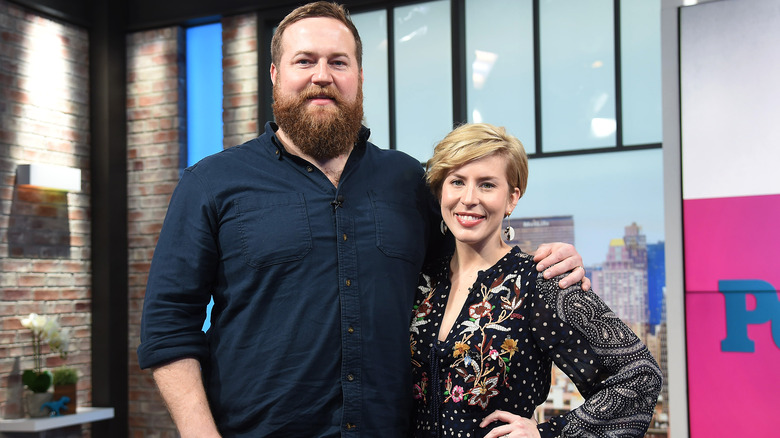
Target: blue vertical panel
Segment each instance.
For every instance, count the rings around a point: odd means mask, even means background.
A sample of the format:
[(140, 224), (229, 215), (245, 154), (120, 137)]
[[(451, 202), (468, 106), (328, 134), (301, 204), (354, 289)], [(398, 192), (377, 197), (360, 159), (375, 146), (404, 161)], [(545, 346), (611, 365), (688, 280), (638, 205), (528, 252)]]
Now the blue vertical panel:
[(206, 156), (217, 152), (223, 149), (222, 108), (222, 29), (221, 22), (207, 25), (188, 28), (186, 35), (187, 117), (187, 142), (188, 156), (187, 165), (190, 166)]
[[(223, 149), (223, 132), (222, 109), (223, 105), (222, 56), (222, 27), (220, 22), (212, 24), (188, 28), (186, 32), (187, 122), (187, 166), (191, 166), (203, 158)], [(213, 298), (208, 306), (203, 331), (207, 331), (210, 326), (210, 316), (213, 303)]]

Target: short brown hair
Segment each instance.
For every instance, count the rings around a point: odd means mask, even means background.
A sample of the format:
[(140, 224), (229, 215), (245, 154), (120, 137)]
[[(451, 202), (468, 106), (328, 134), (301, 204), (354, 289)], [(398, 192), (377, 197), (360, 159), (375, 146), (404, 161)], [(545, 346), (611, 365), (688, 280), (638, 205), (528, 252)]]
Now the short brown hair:
[(322, 17), (335, 19), (344, 24), (350, 31), (354, 38), (356, 47), (355, 54), (358, 66), (362, 70), (362, 43), (357, 29), (351, 20), (349, 13), (344, 6), (334, 2), (318, 1), (298, 7), (287, 15), (279, 24), (271, 42), (271, 49), (272, 63), (278, 67), (281, 60), (282, 52), (282, 40), (284, 32), (290, 25), (306, 18), (315, 18)]
[(426, 167), (426, 178), (431, 189), (437, 198), (440, 199), (444, 181), (451, 171), (469, 162), (493, 155), (501, 155), (507, 158), (506, 178), (511, 189), (519, 188), (521, 198), (526, 189), (528, 174), (528, 160), (522, 143), (515, 137), (507, 133), (505, 128), (483, 123), (463, 124), (452, 131), (435, 146), (433, 157), (428, 160)]

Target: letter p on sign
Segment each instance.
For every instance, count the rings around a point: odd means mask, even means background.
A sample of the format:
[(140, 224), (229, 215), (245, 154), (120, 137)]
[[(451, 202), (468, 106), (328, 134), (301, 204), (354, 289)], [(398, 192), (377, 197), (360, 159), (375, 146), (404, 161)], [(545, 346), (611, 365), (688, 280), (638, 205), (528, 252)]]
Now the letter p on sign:
[[(775, 289), (770, 283), (760, 280), (719, 280), (719, 292), (725, 296), (727, 338), (721, 341), (721, 350), (725, 352), (755, 352), (754, 342), (748, 338), (747, 329), (748, 325), (759, 324), (770, 322), (772, 337), (775, 345), (780, 349), (780, 300)], [(747, 309), (747, 294), (754, 296), (756, 300), (756, 307), (752, 310)]]

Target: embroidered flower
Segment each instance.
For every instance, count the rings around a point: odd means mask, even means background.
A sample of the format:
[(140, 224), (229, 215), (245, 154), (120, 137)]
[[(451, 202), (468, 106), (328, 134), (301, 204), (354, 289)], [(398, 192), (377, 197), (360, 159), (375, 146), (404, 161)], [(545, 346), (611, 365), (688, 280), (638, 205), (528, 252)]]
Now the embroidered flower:
[(472, 388), (469, 393), (473, 396), (467, 400), (469, 405), (478, 405), (484, 410), (488, 406), (489, 399), (499, 394), (499, 392), (496, 388), (498, 380), (498, 376), (494, 376), (484, 380)]
[(491, 348), (488, 354), (489, 354), (489, 357), (494, 360), (499, 357), (499, 355), (498, 351), (492, 348)]
[(422, 399), (423, 397), (423, 391), (420, 385), (415, 384), (413, 389), (414, 393), (414, 399), (417, 400)]
[(492, 309), (491, 303), (487, 301), (483, 301), (473, 305), (469, 307), (469, 316), (474, 319), (478, 319), (488, 315)]
[(451, 396), (453, 402), (457, 403), (463, 400), (464, 392), (463, 388), (461, 386), (457, 385), (453, 388)]
[(501, 347), (502, 351), (508, 352), (511, 359), (514, 354), (518, 351), (517, 342), (516, 340), (510, 338), (506, 338), (502, 344)]
[(415, 317), (418, 318), (423, 318), (427, 316), (431, 313), (432, 309), (432, 306), (429, 300), (426, 299), (426, 300), (421, 303), (420, 306), (415, 309)]
[(454, 347), (453, 350), (453, 357), (456, 358), (463, 355), (468, 351), (470, 350), (470, 346), (467, 344), (463, 342), (456, 342)]

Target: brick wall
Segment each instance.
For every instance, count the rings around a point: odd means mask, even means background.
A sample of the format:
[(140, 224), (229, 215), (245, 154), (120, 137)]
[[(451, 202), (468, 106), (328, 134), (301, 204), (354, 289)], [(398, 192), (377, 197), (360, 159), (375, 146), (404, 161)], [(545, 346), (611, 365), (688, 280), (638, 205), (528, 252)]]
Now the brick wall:
[(129, 435), (133, 437), (176, 437), (175, 429), (152, 380), (150, 372), (139, 370), (136, 351), (140, 338), (140, 319), (149, 267), (170, 197), (179, 177), (179, 158), (184, 139), (184, 96), (183, 89), (184, 33), (181, 28), (167, 28), (130, 34), (127, 39), (128, 67), (127, 102), (128, 130), (128, 201), (129, 301), (128, 305), (129, 365)]
[[(258, 129), (262, 129), (262, 121), (257, 121), (258, 86), (257, 18), (255, 14), (239, 15), (222, 19), (223, 36), (223, 144), (225, 148), (244, 143), (258, 135)], [(267, 76), (263, 80), (271, 80)]]
[[(44, 19), (5, 1), (0, 0), (0, 201), (0, 249), (2, 272), (0, 283), (0, 411), (10, 417), (20, 408), (14, 401), (20, 391), (18, 373), (32, 365), (30, 338), (18, 320), (31, 312), (58, 315), (61, 324), (73, 331), (73, 339), (67, 364), (80, 368), (79, 397), (82, 404), (91, 404), (90, 354), (90, 231), (89, 178), (88, 36), (85, 30)], [(139, 324), (149, 265), (171, 193), (179, 177), (180, 155), (185, 137), (183, 64), (184, 34), (181, 28), (168, 28), (130, 34), (127, 39), (128, 58), (127, 111), (128, 120), (129, 374), (129, 417), (131, 437), (173, 437), (177, 435), (148, 372), (139, 370), (135, 350), (140, 339)], [(257, 135), (257, 47), (255, 14), (223, 18), (224, 147), (244, 142)], [(81, 168), (83, 191), (74, 193), (16, 187), (15, 174), (17, 165), (36, 162)], [(64, 362), (55, 355), (47, 354), (46, 367), (54, 367)]]
[[(57, 317), (61, 325), (71, 332), (70, 356), (64, 361), (44, 347), (45, 367), (49, 369), (65, 364), (78, 368), (81, 378), (78, 384), (79, 404), (91, 404), (91, 313), (89, 143), (89, 122), (88, 35), (84, 29), (43, 18), (4, 0), (0, 0), (0, 273), (0, 413), (7, 418), (19, 417), (20, 371), (32, 368), (31, 334), (20, 325), (20, 318), (32, 312)], [(16, 168), (29, 162), (80, 168), (82, 173), (82, 191), (72, 193), (16, 186)]]

